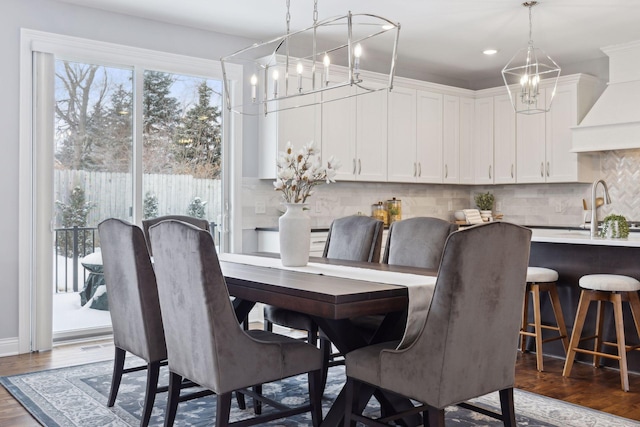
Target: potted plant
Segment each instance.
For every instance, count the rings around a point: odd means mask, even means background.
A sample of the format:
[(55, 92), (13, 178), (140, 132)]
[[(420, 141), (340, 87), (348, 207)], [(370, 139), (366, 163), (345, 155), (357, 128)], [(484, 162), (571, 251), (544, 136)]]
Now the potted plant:
[(603, 223), (603, 227), (600, 234), (600, 237), (607, 238), (627, 238), (629, 234), (629, 226), (626, 218), (622, 215), (610, 214), (604, 218)]
[(486, 193), (482, 193), (476, 194), (474, 198), (476, 205), (480, 211), (481, 216), (484, 221), (489, 221), (492, 214), (492, 210), (495, 198), (493, 194), (488, 192)]

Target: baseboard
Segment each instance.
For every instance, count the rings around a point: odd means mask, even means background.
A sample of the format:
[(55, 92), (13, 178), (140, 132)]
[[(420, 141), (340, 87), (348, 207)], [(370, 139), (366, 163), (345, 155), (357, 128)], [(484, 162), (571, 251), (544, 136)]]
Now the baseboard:
[(13, 338), (0, 339), (0, 357), (11, 356), (19, 354), (19, 341), (17, 337)]

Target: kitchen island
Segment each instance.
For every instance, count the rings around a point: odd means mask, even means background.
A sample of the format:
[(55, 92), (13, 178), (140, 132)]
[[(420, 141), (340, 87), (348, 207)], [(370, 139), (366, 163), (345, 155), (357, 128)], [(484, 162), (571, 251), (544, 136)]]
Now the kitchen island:
[[(531, 246), (530, 265), (555, 269), (559, 273), (558, 290), (564, 315), (569, 333), (572, 331), (581, 290), (578, 283), (581, 276), (588, 274), (620, 274), (630, 276), (640, 280), (640, 233), (632, 231), (627, 239), (611, 239), (591, 238), (589, 230), (573, 228), (541, 228), (531, 227), (533, 231)], [(638, 339), (633, 322), (632, 315), (626, 303), (624, 307), (625, 335), (628, 343), (637, 343)], [(605, 340), (615, 342), (615, 330), (611, 306), (605, 308), (605, 318), (604, 322)], [(560, 340), (545, 344), (543, 348), (544, 354), (565, 358)], [(582, 336), (592, 336), (595, 329), (595, 304), (590, 309)], [(542, 323), (553, 323), (554, 318), (549, 299), (542, 298)], [(633, 351), (627, 354), (629, 370), (636, 373), (640, 372), (640, 352)], [(575, 360), (591, 363), (592, 356), (581, 354)], [(602, 361), (607, 366), (618, 367), (617, 362), (607, 359)], [(530, 351), (535, 349), (533, 340), (529, 340), (527, 346)], [(605, 352), (612, 352), (612, 348), (603, 347)], [(583, 342), (583, 345), (592, 345), (592, 342)]]

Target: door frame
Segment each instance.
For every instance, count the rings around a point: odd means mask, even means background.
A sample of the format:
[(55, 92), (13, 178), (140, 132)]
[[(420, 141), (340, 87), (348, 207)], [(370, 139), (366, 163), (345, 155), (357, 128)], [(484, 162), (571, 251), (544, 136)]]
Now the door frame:
[[(20, 117), (19, 148), (18, 299), (18, 353), (51, 349), (52, 303), (52, 264), (50, 253), (53, 243), (52, 217), (53, 213), (52, 191), (43, 186), (52, 181), (42, 180), (52, 170), (40, 165), (53, 164), (53, 149), (42, 150), (39, 141), (48, 136), (36, 127), (34, 114), (53, 114), (53, 103), (48, 110), (37, 110), (34, 86), (36, 76), (34, 52), (43, 52), (85, 62), (132, 66), (135, 74), (137, 69), (147, 69), (214, 78), (222, 80), (222, 68), (219, 61), (168, 53), (21, 28), (20, 61)], [(241, 195), (242, 175), (242, 116), (228, 113), (224, 96), (222, 113), (223, 119), (223, 191), (223, 234), (226, 245), (222, 250), (232, 252), (241, 252), (242, 237)], [(231, 82), (230, 94), (236, 104), (241, 103), (243, 69), (240, 65), (228, 64), (226, 72)], [(133, 174), (141, 174), (141, 157), (139, 152), (133, 155)], [(134, 186), (134, 206), (142, 204), (141, 185)], [(134, 207), (134, 221), (140, 223), (142, 213)], [(47, 248), (49, 255), (43, 256), (39, 248)], [(142, 130), (134, 130), (135, 138)]]

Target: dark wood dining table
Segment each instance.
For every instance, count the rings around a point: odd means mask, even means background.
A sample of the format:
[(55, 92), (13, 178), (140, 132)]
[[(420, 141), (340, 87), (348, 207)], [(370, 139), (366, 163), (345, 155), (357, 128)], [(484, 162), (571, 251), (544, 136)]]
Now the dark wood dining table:
[[(301, 312), (312, 316), (322, 331), (343, 355), (367, 345), (401, 339), (404, 328), (403, 324), (408, 304), (408, 291), (406, 286), (379, 283), (368, 280), (351, 279), (240, 263), (221, 260), (220, 265), (231, 295), (235, 297), (234, 305), (238, 319), (245, 319), (255, 303), (259, 302)], [(311, 258), (310, 263), (330, 264), (428, 276), (436, 276), (436, 270), (397, 266), (375, 263), (340, 261), (323, 258)], [(382, 405), (395, 410), (406, 409), (411, 403), (406, 399), (370, 388), (363, 388), (360, 400), (364, 405), (374, 393)], [(384, 320), (373, 336), (368, 336), (348, 319), (369, 315), (384, 315)], [(344, 413), (345, 396), (342, 390), (323, 421), (322, 426), (341, 426)], [(414, 417), (405, 420), (406, 425), (415, 425), (418, 420)]]

